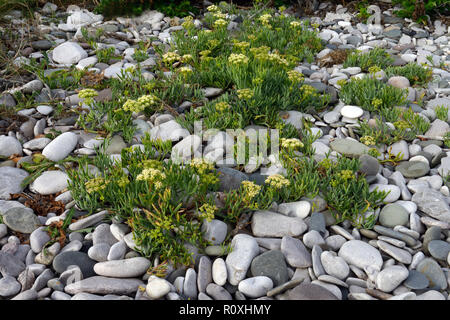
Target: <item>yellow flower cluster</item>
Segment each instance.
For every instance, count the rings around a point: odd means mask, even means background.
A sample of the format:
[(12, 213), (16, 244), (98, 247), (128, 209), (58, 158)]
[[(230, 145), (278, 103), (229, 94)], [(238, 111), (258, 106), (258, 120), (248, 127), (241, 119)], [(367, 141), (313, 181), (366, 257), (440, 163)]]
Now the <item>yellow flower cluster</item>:
[(213, 12), (213, 16), (217, 19), (226, 19), (227, 15), (221, 12), (215, 12), (214, 14)]
[(337, 175), (343, 180), (355, 179), (355, 176), (352, 170), (341, 170)]
[(154, 183), (154, 185), (156, 189), (160, 189), (163, 185), (161, 180), (164, 180), (166, 177), (166, 175), (158, 169), (148, 168), (149, 169), (145, 169), (137, 176), (136, 180), (139, 181), (147, 181), (151, 183)]
[(191, 68), (187, 67), (181, 67), (180, 66), (179, 71), (185, 78), (188, 74), (190, 74), (194, 71)]
[(117, 185), (122, 188), (124, 188), (129, 182), (129, 180), (127, 176), (123, 175), (117, 182)]
[(368, 146), (371, 145), (375, 145), (376, 141), (372, 136), (366, 136), (368, 135), (364, 136), (360, 138), (360, 142), (361, 142), (366, 145)]
[(248, 63), (249, 62), (249, 58), (243, 54), (231, 54), (228, 59), (228, 62), (235, 65), (244, 65)]
[(273, 17), (269, 14), (264, 14), (262, 15), (257, 19), (261, 22), (261, 23), (267, 27), (270, 26), (270, 19)]
[(216, 47), (220, 44), (220, 41), (216, 39), (210, 39), (212, 40), (208, 40), (208, 46), (212, 49)]
[(186, 54), (182, 56), (182, 61), (184, 62), (188, 62), (192, 60), (193, 60), (193, 56), (190, 54)]
[(100, 177), (96, 177), (89, 180), (85, 183), (85, 185), (87, 193), (99, 192), (100, 191), (106, 188), (106, 184), (107, 184), (104, 178)]
[(84, 99), (88, 98), (92, 98), (98, 95), (97, 91), (96, 91), (93, 89), (82, 89), (84, 90), (80, 90), (78, 93), (79, 98), (84, 98)]
[(204, 51), (200, 51), (199, 54), (199, 55), (203, 57), (207, 56), (212, 52), (209, 50), (202, 50)]
[(220, 11), (218, 7), (215, 5), (211, 5), (207, 7), (207, 10), (210, 12), (216, 12)]
[(291, 27), (294, 28), (301, 28), (301, 23), (298, 21), (292, 21), (290, 24)]
[(277, 53), (269, 53), (270, 49), (269, 47), (265, 46), (260, 46), (262, 47), (252, 48), (251, 47), (250, 52), (252, 52), (257, 60), (264, 61), (268, 61), (278, 63), (278, 64), (288, 66), (288, 61)]
[(410, 128), (410, 126), (408, 122), (404, 120), (400, 120), (395, 122), (394, 121), (394, 125), (397, 129), (402, 130), (404, 130), (408, 128)]
[(141, 108), (143, 109), (147, 107), (151, 106), (157, 103), (158, 102), (158, 98), (154, 95), (150, 94), (151, 95), (145, 95), (138, 98), (137, 102), (141, 104)]
[(303, 81), (304, 79), (304, 77), (302, 73), (298, 71), (294, 70), (292, 70), (287, 72), (289, 80), (293, 83), (297, 83)]
[(162, 168), (162, 164), (160, 161), (152, 159), (146, 159), (148, 160), (143, 160), (141, 164), (140, 163), (140, 167), (147, 168), (145, 169), (151, 168), (161, 170)]
[(305, 85), (302, 86), (301, 89), (303, 92), (303, 94), (307, 95), (311, 95), (316, 93), (316, 89), (310, 85), (305, 84)]
[(281, 144), (283, 148), (290, 149), (295, 149), (303, 147), (304, 145), (299, 139), (293, 138), (289, 139), (283, 138), (281, 140)]
[(372, 105), (376, 108), (380, 107), (381, 106), (383, 102), (382, 99), (380, 99), (376, 98), (372, 100)]
[(219, 28), (227, 26), (228, 22), (226, 20), (222, 19), (219, 19), (214, 22), (214, 27)]
[(192, 16), (188, 16), (184, 18), (184, 22), (182, 23), (182, 27), (186, 29), (189, 29), (194, 27), (193, 19)]
[(190, 166), (196, 169), (199, 174), (203, 174), (214, 169), (214, 164), (205, 160), (206, 159), (200, 158), (195, 158), (191, 160)]
[(280, 174), (276, 174), (268, 177), (265, 181), (265, 183), (276, 189), (280, 189), (282, 188), (290, 185), (290, 181), (281, 175)]
[(211, 205), (207, 203), (204, 203), (199, 209), (199, 217), (203, 219), (206, 219), (209, 223), (215, 216), (214, 217), (215, 212), (219, 209), (214, 205)]
[(242, 181), (241, 185), (244, 193), (244, 197), (249, 200), (250, 200), (257, 196), (259, 193), (261, 189), (261, 186), (258, 185), (253, 182), (249, 181)]
[(234, 47), (235, 47), (240, 50), (243, 51), (250, 46), (250, 43), (245, 41), (235, 41), (234, 43)]
[(122, 109), (126, 111), (139, 113), (145, 109), (141, 103), (137, 101), (132, 99), (128, 99), (123, 105)]
[(285, 6), (281, 6), (278, 8), (280, 13), (283, 13), (286, 9), (286, 7)]
[(345, 85), (347, 82), (347, 80), (345, 79), (341, 79), (337, 81), (337, 85), (341, 86), (341, 87)]
[(247, 100), (252, 98), (254, 94), (254, 92), (250, 89), (239, 89), (241, 90), (237, 90), (237, 92), (238, 98), (242, 99), (246, 99)]
[(381, 68), (375, 65), (376, 66), (372, 66), (368, 68), (369, 73), (374, 74), (382, 70), (381, 69)]
[(323, 159), (323, 160), (319, 162), (319, 166), (320, 166), (328, 170), (329, 169), (334, 166), (334, 164), (332, 160), (328, 158), (327, 158)]
[(167, 64), (173, 64), (175, 62), (180, 60), (181, 58), (178, 53), (170, 51), (163, 55), (163, 62)]
[(257, 78), (252, 79), (252, 83), (254, 86), (258, 86), (262, 84), (263, 83), (263, 79), (259, 77), (255, 77)]
[(230, 108), (230, 105), (226, 102), (219, 102), (215, 104), (215, 107), (218, 112), (224, 112)]

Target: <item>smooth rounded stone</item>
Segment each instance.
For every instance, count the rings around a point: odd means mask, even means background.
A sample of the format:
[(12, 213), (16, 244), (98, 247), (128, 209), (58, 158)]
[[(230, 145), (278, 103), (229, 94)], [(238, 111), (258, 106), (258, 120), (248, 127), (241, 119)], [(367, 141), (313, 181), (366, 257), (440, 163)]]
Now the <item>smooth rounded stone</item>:
[(342, 293), (340, 289), (336, 285), (318, 280), (313, 280), (311, 283), (311, 284), (320, 286), (331, 292), (338, 300), (342, 300)]
[(259, 237), (276, 237), (291, 236), (296, 237), (301, 235), (307, 230), (307, 226), (303, 219), (296, 217), (287, 217), (284, 215), (269, 211), (257, 211), (253, 214), (251, 223), (253, 235)]
[(372, 176), (377, 174), (379, 170), (380, 166), (380, 165), (377, 159), (369, 155), (365, 154), (364, 154), (359, 157), (360, 165), (360, 170), (368, 176)]
[(120, 223), (112, 223), (110, 226), (110, 231), (113, 236), (119, 241), (123, 240), (124, 236), (130, 232), (131, 230), (129, 226), (125, 224)]
[(107, 261), (108, 259), (107, 258), (111, 247), (109, 244), (105, 243), (99, 243), (99, 244), (91, 246), (88, 251), (88, 256), (93, 260), (100, 262)]
[(109, 214), (107, 210), (105, 210), (94, 214), (93, 214), (85, 218), (78, 220), (75, 222), (70, 224), (69, 226), (69, 230), (71, 231), (75, 231), (83, 229), (91, 226), (101, 221)]
[(325, 239), (325, 242), (328, 247), (329, 248), (334, 251), (338, 251), (347, 240), (343, 237), (340, 235), (332, 235), (334, 236), (330, 236)]
[(278, 286), (281, 285), (289, 280), (288, 269), (285, 261), (285, 257), (281, 251), (277, 250), (269, 250), (254, 258), (251, 264), (251, 274), (254, 276), (265, 276), (270, 278), (273, 282), (274, 286)]
[(395, 265), (386, 268), (379, 272), (376, 281), (376, 288), (384, 292), (391, 292), (401, 284), (409, 276), (409, 272), (406, 268), (402, 266)]
[(422, 273), (426, 276), (430, 283), (429, 287), (433, 289), (437, 288), (439, 290), (445, 290), (448, 286), (445, 275), (441, 268), (437, 262), (431, 258), (425, 258), (419, 262), (416, 268), (417, 271)]
[(53, 244), (45, 250), (41, 251), (40, 253), (36, 255), (35, 260), (36, 263), (48, 266), (49, 265), (51, 264), (55, 256), (60, 252), (61, 246), (59, 242), (56, 242)]
[(181, 276), (178, 276), (173, 283), (174, 286), (177, 293), (181, 295), (183, 294), (184, 282), (185, 278)]
[(339, 112), (335, 111), (329, 111), (331, 112), (326, 112), (323, 116), (323, 121), (329, 124), (331, 124), (339, 121), (340, 117), (341, 116)]
[(20, 142), (16, 139), (12, 137), (3, 135), (0, 135), (0, 156), (9, 157), (12, 155), (17, 155), (21, 156), (22, 154), (22, 146)]
[(40, 226), (41, 224), (38, 218), (30, 208), (14, 207), (5, 212), (3, 216), (3, 222), (6, 226), (14, 231), (26, 234), (30, 234)]
[(414, 270), (410, 270), (409, 273), (408, 278), (404, 281), (403, 285), (404, 285), (409, 288), (415, 290), (419, 290), (427, 288), (429, 284), (429, 281), (426, 276), (422, 273)]
[(325, 242), (323, 238), (320, 233), (315, 230), (312, 230), (304, 234), (302, 240), (305, 246), (311, 249), (312, 249), (314, 245), (324, 246)]
[(95, 275), (94, 268), (96, 261), (90, 259), (86, 253), (74, 251), (67, 251), (69, 252), (64, 252), (57, 255), (54, 259), (52, 265), (54, 270), (58, 273), (63, 273), (69, 266), (74, 265), (78, 266), (81, 270), (84, 278), (88, 278)]
[(8, 231), (7, 226), (4, 224), (0, 224), (0, 239), (4, 238), (7, 235)]
[(281, 243), (281, 239), (279, 238), (255, 238), (257, 242), (260, 247), (265, 248), (269, 250), (280, 250)]
[(45, 227), (40, 227), (32, 232), (30, 236), (30, 245), (33, 252), (37, 253), (41, 252), (45, 244), (51, 239), (47, 232), (45, 231)]
[(361, 117), (363, 114), (363, 109), (357, 106), (345, 105), (347, 106), (342, 107), (340, 110), (341, 115), (347, 118), (354, 119)]
[[(309, 229), (310, 231), (314, 230), (318, 232), (324, 237), (325, 237), (327, 233), (326, 226), (330, 224), (328, 224), (329, 220), (328, 221), (329, 216), (321, 212), (313, 212), (309, 220)], [(334, 223), (335, 221), (333, 217), (333, 219)]]
[(38, 292), (34, 289), (30, 289), (20, 293), (11, 299), (12, 300), (37, 300), (38, 298)]
[(142, 257), (137, 257), (128, 259), (107, 261), (103, 262), (99, 262), (94, 265), (94, 270), (97, 275), (108, 277), (119, 278), (130, 278), (142, 276), (147, 270), (150, 266), (151, 262), (147, 259)]
[(95, 228), (93, 235), (93, 244), (96, 245), (100, 243), (106, 243), (111, 246), (112, 246), (119, 241), (112, 235), (112, 234), (110, 230), (110, 225), (106, 223), (102, 223)]
[(36, 193), (43, 195), (48, 195), (57, 193), (67, 188), (69, 179), (68, 175), (64, 172), (57, 170), (55, 171), (46, 171), (42, 173), (39, 177), (34, 180), (30, 186), (30, 190)]
[(300, 268), (306, 268), (312, 266), (312, 260), (311, 255), (302, 242), (298, 239), (288, 236), (283, 236), (281, 244), (281, 251), (284, 255), (289, 265), (293, 267)]
[(124, 141), (123, 138), (119, 135), (115, 135), (110, 139), (108, 144), (107, 145), (105, 152), (107, 155), (120, 154), (122, 150), (123, 149), (127, 147), (127, 145)]
[(396, 260), (402, 263), (406, 264), (410, 264), (412, 261), (412, 255), (407, 251), (403, 249), (401, 249), (388, 243), (384, 241), (378, 240), (377, 243), (378, 248), (385, 252)]
[(10, 200), (10, 194), (20, 193), (25, 189), (21, 185), (24, 179), (28, 177), (29, 173), (26, 171), (18, 168), (8, 167), (0, 167), (0, 200)]
[(197, 155), (197, 151), (200, 147), (202, 142), (202, 140), (199, 136), (195, 135), (189, 135), (179, 142), (173, 146), (171, 156), (173, 161), (180, 161), (186, 159), (190, 159), (190, 157)]
[(343, 280), (349, 275), (350, 270), (348, 265), (342, 257), (338, 256), (334, 252), (330, 251), (323, 251), (320, 257), (322, 265), (325, 269), (326, 273), (336, 278)]
[(49, 138), (35, 138), (37, 139), (33, 139), (23, 144), (23, 148), (26, 149), (34, 151), (37, 150), (41, 150), (45, 148), (51, 141)]
[(388, 192), (387, 196), (385, 197), (384, 202), (391, 203), (399, 199), (401, 194), (401, 191), (399, 187), (395, 185), (371, 184), (368, 191), (372, 192), (376, 190), (379, 192)]
[(78, 135), (72, 132), (65, 132), (60, 135), (53, 140), (43, 149), (42, 154), (48, 159), (54, 161), (58, 161), (62, 160), (68, 156), (72, 152), (76, 146), (78, 142)]
[(446, 300), (444, 296), (439, 292), (435, 290), (430, 290), (423, 293), (424, 294), (417, 295), (416, 300)]
[(338, 300), (338, 298), (328, 290), (323, 287), (316, 284), (308, 283), (302, 283), (293, 289), (288, 292), (288, 296), (289, 300)]
[(32, 287), (32, 289), (34, 289), (39, 292), (41, 290), (46, 287), (49, 280), (52, 279), (53, 279), (54, 275), (53, 271), (49, 269), (45, 269), (36, 279)]
[(395, 168), (395, 170), (400, 172), (406, 178), (416, 178), (424, 176), (430, 171), (430, 168), (428, 164), (421, 161), (401, 161)]
[(369, 266), (373, 266), (381, 269), (383, 262), (381, 255), (378, 250), (373, 247), (365, 242), (360, 240), (350, 240), (343, 244), (343, 245), (337, 254), (344, 259), (349, 265), (353, 265), (359, 268), (363, 269)]
[(217, 171), (219, 175), (219, 180), (220, 184), (219, 191), (223, 191), (225, 192), (233, 190), (238, 189), (240, 188), (242, 181), (249, 180), (249, 177), (244, 173), (240, 171), (230, 168), (224, 167), (222, 167), (217, 169)]
[(442, 138), (446, 133), (450, 131), (450, 125), (446, 122), (439, 119), (435, 119), (431, 124), (431, 126), (425, 134), (425, 136), (434, 139), (442, 139)]
[(15, 295), (19, 293), (21, 289), (21, 285), (13, 276), (7, 275), (6, 276), (0, 279), (0, 296), (3, 297), (9, 297)]
[(387, 228), (379, 225), (375, 225), (374, 227), (374, 231), (379, 234), (394, 238), (405, 242), (408, 246), (412, 247), (416, 244), (416, 240), (412, 237), (406, 234), (396, 231), (392, 230), (391, 228)]
[[(198, 295), (197, 299), (201, 301), (205, 301), (214, 300), (211, 297), (206, 294), (202, 292), (201, 291)], [(179, 300), (178, 298), (177, 300)]]
[(59, 291), (54, 291), (51, 295), (51, 299), (54, 300), (71, 300), (72, 297), (69, 295), (63, 292)]
[(221, 286), (225, 285), (225, 284), (227, 280), (227, 267), (225, 262), (222, 258), (219, 258), (215, 259), (212, 265), (212, 279), (217, 285)]
[(337, 225), (333, 225), (332, 227), (331, 225), (331, 230), (340, 235), (349, 240), (355, 240), (353, 236), (345, 229)]
[(62, 248), (61, 252), (72, 251), (80, 251), (83, 246), (83, 244), (81, 241), (77, 240), (70, 241), (67, 245)]
[(391, 203), (384, 206), (380, 212), (379, 217), (379, 221), (381, 225), (392, 228), (398, 225), (404, 226), (408, 223), (409, 219), (409, 214), (407, 210), (402, 206), (395, 203)]
[[(322, 248), (318, 245), (314, 245), (311, 251), (312, 266), (312, 273), (311, 278), (314, 279), (319, 276), (322, 275), (326, 274), (326, 272), (322, 265), (320, 255), (321, 257), (322, 252)], [(308, 271), (311, 270), (311, 268), (308, 268)]]
[(107, 260), (111, 261), (114, 260), (119, 260), (123, 259), (128, 248), (125, 242), (123, 240), (113, 244), (111, 247), (107, 257)]
[[(378, 240), (380, 240), (386, 242), (395, 246), (399, 248), (404, 248), (406, 245), (406, 243), (400, 240), (384, 236), (378, 236)], [(397, 229), (396, 231), (398, 231)]]
[(188, 270), (187, 268), (186, 274), (184, 278), (184, 282), (183, 291), (184, 295), (188, 298), (193, 299), (197, 298), (198, 293), (197, 288), (197, 273), (193, 268), (189, 268)]
[(210, 283), (206, 288), (206, 293), (215, 300), (232, 300), (232, 297), (230, 293), (225, 289), (221, 286), (218, 285), (214, 283)]
[(436, 259), (445, 261), (449, 255), (450, 251), (450, 245), (448, 242), (440, 240), (433, 240), (428, 243), (428, 250), (432, 257)]
[(95, 276), (70, 284), (65, 287), (65, 292), (69, 294), (74, 295), (80, 293), (103, 294), (103, 295), (107, 294), (128, 295), (134, 294), (137, 291), (138, 287), (144, 284), (142, 280), (136, 279), (121, 279), (111, 278), (100, 276)]
[(345, 156), (353, 158), (358, 158), (363, 154), (367, 154), (369, 150), (369, 147), (357, 141), (349, 139), (336, 139), (330, 143), (330, 148), (335, 151)]
[(53, 278), (49, 280), (48, 279), (47, 286), (50, 288), (56, 291), (64, 291), (64, 285), (60, 280), (56, 278)]
[(311, 210), (311, 204), (307, 201), (296, 201), (298, 202), (283, 203), (278, 205), (278, 212), (291, 217), (298, 217), (304, 219), (308, 216)]
[(414, 194), (411, 200), (416, 203), (419, 209), (428, 215), (434, 218), (444, 222), (450, 223), (450, 209), (445, 197), (439, 192), (432, 189), (424, 189)]
[(210, 259), (206, 256), (202, 256), (199, 261), (198, 269), (197, 282), (198, 291), (201, 292), (205, 292), (206, 290), (207, 285), (212, 282), (212, 264)]
[(240, 281), (244, 279), (252, 261), (259, 253), (259, 247), (255, 239), (251, 236), (243, 234), (238, 234), (233, 237), (231, 244), (232, 251), (227, 256), (226, 260), (225, 260), (227, 268), (228, 280), (231, 285), (237, 285)]
[(220, 220), (214, 219), (210, 220), (212, 221), (204, 221), (201, 229), (203, 233), (203, 238), (208, 241), (212, 243), (212, 245), (218, 245), (222, 243), (225, 239), (227, 234), (227, 227), (226, 223)]
[(273, 288), (273, 281), (269, 277), (263, 276), (256, 276), (254, 277), (245, 279), (240, 282), (238, 286), (239, 291), (243, 293), (246, 296), (250, 298), (258, 298), (266, 295), (268, 291)]
[(390, 77), (387, 83), (392, 86), (397, 88), (404, 89), (410, 87), (410, 84), (409, 79), (403, 76), (392, 76), (394, 77)]
[(87, 53), (78, 43), (72, 42), (64, 42), (53, 49), (52, 53), (52, 57), (54, 61), (60, 64), (67, 64), (69, 65), (78, 63), (81, 60), (88, 57)]
[(46, 116), (53, 112), (53, 107), (44, 105), (41, 105), (36, 107), (36, 110), (43, 115)]

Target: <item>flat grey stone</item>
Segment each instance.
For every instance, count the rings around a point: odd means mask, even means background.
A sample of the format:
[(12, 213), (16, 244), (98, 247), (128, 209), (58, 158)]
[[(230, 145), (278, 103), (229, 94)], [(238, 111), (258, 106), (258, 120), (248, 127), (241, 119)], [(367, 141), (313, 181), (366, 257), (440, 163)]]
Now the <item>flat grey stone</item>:
[(93, 266), (95, 274), (102, 276), (116, 278), (129, 278), (140, 277), (147, 271), (150, 266), (150, 261), (143, 257), (137, 257), (128, 259), (107, 261), (97, 263)]
[(137, 291), (138, 287), (144, 284), (142, 280), (136, 279), (121, 279), (111, 278), (100, 276), (94, 276), (68, 285), (64, 288), (66, 293), (74, 295), (83, 292), (83, 293), (100, 294), (108, 294), (129, 295), (134, 293)]
[(439, 290), (445, 290), (448, 285), (444, 273), (439, 265), (436, 261), (431, 258), (426, 258), (419, 262), (416, 268), (417, 271), (422, 273), (426, 276), (430, 283), (429, 286), (431, 289), (436, 288)]
[(429, 281), (426, 276), (422, 273), (415, 270), (411, 270), (410, 269), (408, 278), (404, 281), (403, 285), (404, 285), (409, 288), (415, 290), (419, 290), (427, 288), (429, 284)]
[(53, 269), (58, 273), (63, 273), (69, 266), (74, 265), (78, 266), (81, 270), (84, 277), (87, 278), (95, 275), (94, 268), (96, 261), (89, 258), (87, 254), (82, 252), (69, 251), (58, 254), (54, 259), (53, 262)]
[(20, 193), (25, 189), (21, 185), (24, 179), (30, 175), (26, 171), (21, 169), (9, 167), (0, 167), (0, 200), (10, 200), (10, 194)]
[(311, 255), (306, 248), (302, 242), (298, 239), (288, 236), (283, 236), (281, 244), (281, 251), (284, 255), (288, 264), (293, 267), (300, 268), (306, 268), (312, 266), (312, 260)]
[(428, 164), (421, 161), (403, 161), (405, 162), (400, 162), (395, 168), (395, 170), (401, 172), (404, 177), (409, 178), (416, 178), (424, 176), (430, 171), (430, 168)]
[(259, 237), (277, 237), (290, 236), (294, 237), (298, 236), (302, 234), (307, 230), (307, 226), (303, 220), (303, 219), (295, 217), (288, 217), (284, 215), (269, 211), (256, 211), (252, 217), (252, 223), (251, 223), (253, 235)]
[(336, 139), (330, 143), (330, 148), (335, 151), (345, 156), (347, 156), (353, 158), (357, 158), (364, 154), (367, 154), (369, 150), (369, 147), (357, 141), (352, 140), (348, 139)]
[(15, 207), (8, 210), (3, 216), (3, 222), (11, 229), (17, 232), (27, 234), (31, 233), (38, 228), (41, 224), (38, 218), (34, 213), (32, 209), (26, 208)]
[(288, 271), (283, 253), (278, 250), (269, 250), (254, 258), (251, 264), (251, 274), (254, 276), (265, 276), (270, 278), (273, 282), (276, 287), (288, 281), (289, 280)]
[(448, 242), (440, 240), (433, 240), (428, 243), (428, 250), (432, 256), (436, 259), (445, 261), (447, 258), (450, 252), (450, 245)]
[(233, 285), (237, 285), (240, 281), (244, 279), (252, 261), (259, 253), (259, 247), (255, 239), (249, 235), (241, 234), (237, 234), (233, 239), (231, 243), (232, 251), (227, 256), (226, 260), (225, 260), (227, 268), (228, 278), (229, 283)]
[(437, 191), (432, 189), (424, 189), (414, 194), (411, 200), (416, 203), (419, 209), (428, 215), (434, 218), (444, 222), (450, 223), (450, 209), (449, 205), (446, 200), (444, 195)]
[(222, 287), (214, 283), (210, 283), (206, 288), (206, 293), (215, 300), (232, 300), (232, 297), (230, 293)]
[(198, 269), (197, 282), (198, 291), (201, 292), (206, 292), (206, 288), (208, 284), (212, 282), (212, 264), (210, 259), (206, 256), (202, 256), (199, 261)]
[(315, 284), (302, 283), (288, 292), (288, 296), (289, 300), (338, 300), (338, 298), (325, 288)]
[(383, 262), (381, 255), (378, 250), (370, 245), (363, 241), (357, 240), (351, 240), (343, 244), (339, 251), (338, 255), (344, 259), (347, 263), (355, 266), (362, 269), (366, 267), (373, 266), (377, 267), (381, 269)]
[(403, 226), (407, 224), (409, 220), (409, 214), (407, 210), (402, 206), (395, 203), (391, 203), (384, 206), (381, 211), (379, 217), (379, 221), (383, 226), (392, 228), (398, 225), (402, 225)]

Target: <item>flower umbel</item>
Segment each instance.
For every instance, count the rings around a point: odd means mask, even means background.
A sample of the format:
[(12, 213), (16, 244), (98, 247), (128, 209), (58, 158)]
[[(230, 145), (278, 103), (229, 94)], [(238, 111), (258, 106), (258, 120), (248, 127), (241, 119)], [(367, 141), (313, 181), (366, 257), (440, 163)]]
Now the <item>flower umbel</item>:
[(290, 181), (281, 175), (280, 174), (276, 174), (268, 177), (265, 181), (265, 183), (276, 189), (280, 189), (282, 188), (290, 185)]
[(209, 222), (211, 222), (212, 219), (214, 219), (214, 215), (215, 213), (218, 209), (215, 205), (211, 205), (207, 203), (204, 203), (199, 209), (199, 217), (200, 217), (207, 220)]

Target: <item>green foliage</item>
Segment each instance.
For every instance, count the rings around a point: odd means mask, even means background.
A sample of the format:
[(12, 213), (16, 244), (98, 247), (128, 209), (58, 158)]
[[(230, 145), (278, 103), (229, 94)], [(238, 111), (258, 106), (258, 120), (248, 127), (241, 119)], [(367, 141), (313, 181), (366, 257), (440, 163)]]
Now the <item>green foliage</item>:
[(450, 132), (447, 132), (444, 136), (444, 143), (447, 148), (450, 148)]
[(404, 66), (393, 66), (387, 67), (385, 71), (388, 78), (395, 76), (403, 76), (409, 79), (411, 85), (418, 85), (422, 86), (428, 83), (432, 78), (432, 69), (417, 64), (412, 62), (411, 62)]
[(436, 115), (437, 118), (443, 121), (447, 122), (448, 120), (448, 111), (449, 109), (443, 105), (439, 106), (437, 106), (434, 111), (435, 111)]
[(108, 63), (111, 59), (116, 58), (115, 53), (115, 48), (113, 47), (106, 47), (108, 48), (98, 49), (96, 51), (96, 55), (98, 59), (99, 62), (104, 63)]
[(405, 90), (388, 85), (372, 77), (365, 77), (361, 79), (352, 79), (343, 85), (339, 94), (342, 100), (347, 104), (359, 106), (368, 111), (378, 111), (384, 109), (389, 109), (393, 107), (404, 103), (406, 97)]
[(366, 0), (358, 2), (357, 7), (358, 11), (357, 17), (364, 23), (366, 23), (368, 18), (370, 17), (370, 13), (368, 11), (368, 7), (369, 5), (368, 0)]
[(183, 17), (187, 15), (191, 12), (195, 14), (199, 13), (199, 10), (193, 5), (196, 1), (184, 0), (142, 0), (100, 0), (94, 12), (100, 13), (108, 17), (126, 15), (138, 15), (149, 9), (157, 10), (167, 15), (172, 17), (174, 16)]
[(444, 16), (450, 14), (450, 8), (448, 4), (448, 0), (425, 0), (421, 1), (415, 0), (394, 0), (392, 4), (400, 4), (402, 8), (393, 12), (399, 16), (405, 18), (412, 18), (421, 23), (427, 24), (427, 20), (426, 15), (434, 15), (437, 13), (443, 14)]
[(385, 50), (377, 47), (365, 53), (356, 51), (349, 54), (343, 65), (344, 68), (353, 67), (361, 67), (362, 71), (367, 72), (370, 67), (376, 66), (382, 69), (384, 69), (390, 65), (391, 65), (394, 60)]

